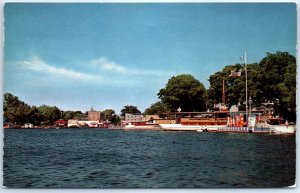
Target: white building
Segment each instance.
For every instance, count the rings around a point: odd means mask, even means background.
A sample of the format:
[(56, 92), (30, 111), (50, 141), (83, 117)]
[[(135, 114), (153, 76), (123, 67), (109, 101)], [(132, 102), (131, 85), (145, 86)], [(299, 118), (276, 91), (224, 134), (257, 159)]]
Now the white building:
[(128, 122), (139, 122), (144, 121), (143, 116), (142, 114), (135, 114), (125, 113), (125, 121)]

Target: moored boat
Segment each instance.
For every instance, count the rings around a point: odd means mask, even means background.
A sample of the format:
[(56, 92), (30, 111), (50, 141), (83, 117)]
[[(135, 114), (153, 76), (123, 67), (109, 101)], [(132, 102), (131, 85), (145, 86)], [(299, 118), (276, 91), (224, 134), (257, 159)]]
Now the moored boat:
[(160, 128), (159, 124), (156, 124), (144, 122), (137, 122), (133, 123), (129, 123), (126, 125), (125, 125), (123, 129), (128, 130), (161, 130), (161, 126)]
[(211, 132), (216, 131), (221, 127), (225, 127), (227, 123), (227, 121), (228, 111), (217, 111), (213, 112), (187, 112), (175, 113), (175, 120), (174, 120), (170, 123), (159, 124), (162, 129), (162, 130), (179, 131), (196, 131), (201, 132), (206, 131)]
[(282, 134), (290, 134), (295, 133), (296, 129), (296, 125), (293, 123), (289, 123), (288, 121), (281, 118), (262, 118), (260, 119), (259, 119), (255, 126), (258, 130), (260, 128), (265, 129), (269, 129), (271, 133)]
[(92, 122), (87, 125), (91, 128), (98, 128), (99, 124), (96, 122)]

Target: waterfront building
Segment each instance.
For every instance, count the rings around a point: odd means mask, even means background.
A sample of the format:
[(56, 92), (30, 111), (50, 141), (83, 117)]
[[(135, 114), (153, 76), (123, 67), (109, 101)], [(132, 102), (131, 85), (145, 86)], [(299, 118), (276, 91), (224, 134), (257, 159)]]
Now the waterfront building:
[(79, 117), (80, 118), (75, 120), (77, 120), (76, 124), (67, 124), (72, 126), (75, 127), (74, 125), (77, 125), (79, 127), (98, 127), (100, 123), (100, 117), (101, 119), (100, 111), (95, 111), (92, 106), (91, 109), (91, 110), (87, 112), (87, 117), (83, 116)]
[(144, 121), (143, 119), (143, 115), (139, 113), (137, 114), (125, 113), (125, 122), (139, 122)]
[(78, 120), (76, 119), (69, 119), (68, 122), (67, 126), (70, 127), (76, 128), (79, 127), (78, 122)]
[(63, 127), (67, 126), (68, 123), (62, 119), (60, 119), (54, 122), (55, 127), (56, 126), (59, 127)]
[(100, 111), (95, 111), (93, 108), (92, 106), (90, 111), (88, 111), (88, 120), (91, 121), (95, 121), (99, 122), (99, 121), (101, 117), (101, 115)]
[(157, 121), (161, 119), (158, 115), (147, 115), (144, 117), (144, 121), (150, 123), (157, 123)]

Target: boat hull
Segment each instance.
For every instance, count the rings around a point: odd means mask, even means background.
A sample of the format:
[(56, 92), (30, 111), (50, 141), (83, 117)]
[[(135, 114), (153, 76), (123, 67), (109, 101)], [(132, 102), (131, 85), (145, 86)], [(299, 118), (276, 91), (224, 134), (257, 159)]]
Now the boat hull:
[(256, 127), (256, 129), (269, 129), (271, 133), (284, 134), (290, 134), (295, 133), (296, 129), (296, 126), (294, 125), (284, 126), (286, 125), (275, 125), (261, 124), (257, 124)]
[(205, 131), (209, 131), (214, 132), (212, 131), (217, 131), (218, 128), (226, 126), (224, 125), (191, 125), (173, 124), (160, 124), (160, 128), (161, 126), (162, 130), (177, 131), (199, 131), (197, 132)]
[(122, 129), (129, 130), (161, 130), (161, 127), (158, 125), (127, 125)]

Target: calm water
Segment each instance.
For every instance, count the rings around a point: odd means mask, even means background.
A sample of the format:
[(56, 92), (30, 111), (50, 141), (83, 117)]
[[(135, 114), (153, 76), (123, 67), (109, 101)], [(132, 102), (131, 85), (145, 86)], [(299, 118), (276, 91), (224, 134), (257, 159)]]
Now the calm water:
[(238, 134), (230, 133), (169, 132), (155, 131), (130, 131), (99, 129), (23, 129), (5, 129), (4, 134), (4, 186), (12, 188), (43, 188), (172, 188), (198, 188), (221, 187), (285, 187), (295, 184), (295, 135)]

